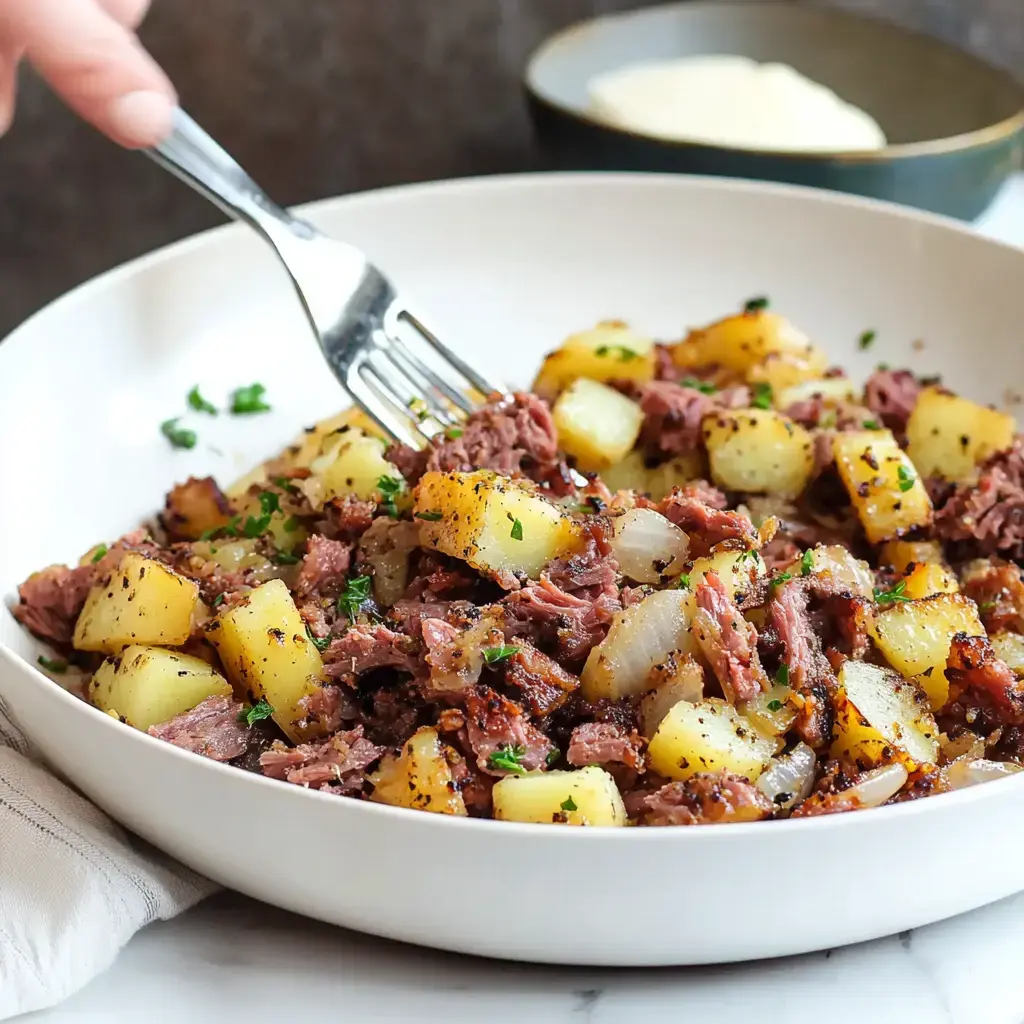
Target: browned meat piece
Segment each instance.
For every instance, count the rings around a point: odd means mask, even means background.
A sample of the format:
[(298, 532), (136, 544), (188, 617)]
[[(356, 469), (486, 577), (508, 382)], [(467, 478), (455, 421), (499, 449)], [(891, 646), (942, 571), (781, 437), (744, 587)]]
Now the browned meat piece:
[(326, 536), (347, 541), (355, 541), (371, 526), (376, 508), (375, 503), (357, 498), (351, 494), (330, 499), (325, 505), (323, 511), (324, 520), (323, 529)]
[(950, 704), (959, 703), (967, 707), (992, 708), (998, 715), (1000, 724), (1024, 724), (1024, 681), (1018, 680), (1008, 665), (996, 655), (987, 637), (973, 637), (957, 634), (953, 639), (947, 661), (947, 675), (950, 685)]
[(848, 790), (856, 784), (857, 779), (855, 775), (851, 776), (843, 765), (833, 759), (825, 763), (823, 773), (816, 783), (814, 791), (792, 811), (790, 817), (796, 818), (826, 815), (857, 810), (862, 806), (859, 798)]
[(348, 691), (337, 685), (326, 685), (317, 688), (311, 695), (300, 698), (299, 704), (307, 714), (300, 724), (307, 726), (316, 723), (319, 727), (322, 735), (330, 734), (338, 731), (345, 720), (352, 720), (358, 716), (358, 709), (352, 704)]
[(171, 540), (198, 540), (204, 533), (225, 526), (232, 516), (232, 505), (211, 476), (200, 479), (191, 477), (185, 483), (176, 485), (166, 496), (164, 511), (160, 514), (160, 521)]
[(336, 540), (331, 540), (319, 535), (309, 537), (307, 552), (300, 568), (294, 589), (297, 598), (302, 602), (311, 598), (321, 601), (335, 601), (342, 589), (351, 563), (352, 553), (352, 544)]
[(997, 559), (985, 559), (971, 562), (963, 571), (963, 592), (977, 604), (986, 631), (990, 634), (1005, 631), (1024, 633), (1024, 582), (1018, 565)]
[(567, 558), (554, 559), (546, 568), (543, 576), (564, 592), (595, 600), (602, 594), (617, 597), (618, 565), (610, 546), (606, 523), (599, 521), (585, 523), (585, 545), (582, 551)]
[(324, 654), (325, 670), (329, 676), (353, 684), (357, 676), (372, 669), (384, 667), (393, 667), (412, 674), (420, 672), (422, 668), (419, 657), (420, 646), (415, 639), (392, 631), (381, 623), (365, 624), (359, 623), (348, 628), (341, 636), (334, 639)]
[(718, 678), (727, 699), (732, 703), (751, 700), (770, 686), (757, 652), (757, 632), (754, 626), (745, 619), (716, 572), (710, 570), (694, 593), (698, 609), (694, 619), (693, 632), (704, 654)]
[(750, 518), (742, 513), (717, 509), (686, 493), (685, 489), (677, 488), (658, 505), (656, 509), (690, 536), (690, 557), (700, 557), (709, 554), (715, 546), (725, 541), (740, 541), (749, 546), (754, 546), (759, 538)]
[(672, 380), (657, 380), (647, 383), (623, 380), (612, 383), (616, 388), (639, 403), (645, 418), (638, 443), (651, 458), (660, 459), (691, 452), (699, 448), (701, 440), (701, 422), (704, 416), (713, 412), (722, 405), (715, 397), (705, 394), (696, 388), (686, 387)]
[(196, 707), (166, 722), (152, 726), (148, 731), (150, 735), (216, 761), (229, 761), (244, 754), (247, 746), (247, 725), (239, 719), (244, 705), (224, 696), (211, 696)]
[(483, 651), (503, 646), (504, 634), (496, 627), (499, 616), (486, 611), (475, 622), (460, 628), (444, 620), (427, 618), (421, 620), (421, 631), (426, 650), (425, 661), (429, 671), (429, 687), (435, 694), (457, 694), (475, 684), (479, 679), (484, 663)]
[(904, 433), (909, 418), (917, 401), (921, 387), (911, 371), (879, 369), (870, 376), (865, 386), (865, 401), (867, 406), (889, 429), (898, 434)]
[(655, 826), (721, 824), (757, 821), (771, 816), (772, 806), (769, 800), (754, 786), (745, 779), (727, 772), (696, 774), (684, 782), (671, 782), (642, 798), (639, 817), (644, 825)]
[(531, 724), (518, 705), (486, 687), (478, 687), (468, 692), (466, 699), (466, 729), (468, 746), (476, 756), (478, 769), (493, 775), (507, 775), (508, 771), (492, 763), (492, 756), (511, 751), (517, 764), (525, 771), (537, 770), (545, 766), (548, 758), (556, 749), (549, 739)]
[(616, 762), (638, 771), (644, 771), (644, 762), (641, 737), (635, 729), (627, 731), (623, 726), (608, 722), (593, 722), (577, 726), (572, 733), (566, 755), (567, 762), (573, 766), (604, 765)]
[(506, 683), (519, 690), (526, 705), (532, 714), (538, 717), (544, 717), (563, 705), (566, 700), (579, 686), (579, 679), (563, 668), (551, 658), (539, 651), (526, 640), (516, 642), (517, 652), (504, 662)]
[(339, 785), (341, 792), (356, 792), (362, 787), (364, 771), (384, 753), (384, 748), (375, 745), (364, 737), (362, 727), (358, 726), (349, 732), (340, 732), (321, 744), (303, 744), (290, 749), (278, 742), (260, 756), (260, 764), (265, 776), (312, 788), (319, 788), (327, 784)]

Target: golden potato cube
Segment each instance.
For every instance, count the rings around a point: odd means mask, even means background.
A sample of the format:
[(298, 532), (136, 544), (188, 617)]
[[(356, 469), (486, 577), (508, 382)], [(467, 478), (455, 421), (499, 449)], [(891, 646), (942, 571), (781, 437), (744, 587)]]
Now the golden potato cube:
[[(819, 381), (827, 363), (824, 354), (812, 347), (811, 352), (791, 353), (772, 353), (762, 362), (751, 367), (746, 376), (750, 384), (766, 384), (775, 396), (800, 386), (806, 382)], [(776, 408), (785, 408), (776, 400)]]
[(749, 591), (757, 581), (767, 575), (767, 568), (759, 552), (752, 550), (745, 551), (727, 550), (711, 555), (695, 559), (688, 570), (689, 584), (687, 589), (688, 599), (692, 602), (693, 593), (709, 571), (716, 572), (730, 594)]
[(903, 596), (912, 599), (920, 599), (943, 593), (958, 593), (960, 584), (952, 570), (944, 566), (932, 563), (921, 563), (915, 565), (903, 578), (904, 587)]
[(658, 773), (672, 779), (685, 780), (700, 772), (729, 771), (753, 781), (762, 773), (777, 750), (777, 742), (763, 736), (733, 706), (718, 698), (710, 698), (700, 703), (680, 702), (667, 713), (650, 742), (648, 752), (651, 767)]
[(631, 490), (649, 495), (653, 501), (659, 501), (670, 493), (673, 488), (707, 476), (706, 461), (702, 453), (696, 451), (685, 453), (652, 467), (647, 466), (644, 454), (640, 451), (632, 450), (620, 461), (600, 471), (600, 477), (610, 491)]
[(599, 381), (626, 379), (644, 382), (653, 379), (655, 368), (655, 348), (653, 340), (639, 335), (621, 321), (611, 321), (598, 324), (595, 328), (570, 336), (561, 347), (546, 357), (536, 378), (532, 390), (543, 397), (552, 399), (574, 380), (584, 378)]
[(773, 387), (774, 405), (779, 409), (784, 410), (797, 403), (821, 397), (827, 408), (834, 407), (841, 403), (857, 401), (859, 394), (858, 390), (848, 378), (807, 379), (786, 387)]
[(839, 674), (839, 690), (832, 756), (849, 759), (865, 769), (892, 762), (902, 762), (910, 772), (922, 765), (936, 763), (938, 755), (938, 728), (928, 706), (928, 699), (923, 692), (891, 670), (870, 664), (851, 660), (844, 663)]
[(879, 553), (878, 565), (891, 567), (896, 573), (905, 573), (910, 565), (924, 564), (946, 565), (945, 559), (941, 543), (937, 541), (911, 541), (893, 540), (882, 544)]
[(627, 816), (620, 793), (612, 776), (600, 767), (590, 766), (574, 771), (544, 771), (504, 776), (493, 788), (494, 817), (500, 820), (547, 824), (564, 824), (582, 826), (606, 826), (621, 827), (627, 825)]
[(933, 709), (939, 710), (948, 700), (948, 682), (945, 675), (946, 663), (953, 637), (958, 633), (974, 636), (985, 636), (975, 603), (962, 595), (948, 593), (912, 601), (901, 601), (879, 606), (868, 626), (876, 645), (889, 663), (906, 678), (915, 680), (928, 696)]
[(222, 612), (206, 627), (206, 637), (217, 650), (230, 679), (240, 691), (247, 692), (255, 700), (264, 699), (274, 708), (273, 719), (292, 742), (302, 742), (321, 729), (317, 722), (305, 727), (298, 725), (308, 714), (299, 701), (316, 692), (323, 677), (323, 663), (320, 653), (307, 635), (305, 624), (285, 583), (280, 580), (271, 580), (250, 592), (244, 603)]
[(702, 432), (708, 452), (712, 478), (715, 483), (729, 490), (794, 497), (803, 491), (814, 468), (813, 440), (805, 429), (774, 410), (753, 408), (734, 411), (723, 411), (705, 417), (702, 423)]
[(767, 310), (758, 310), (729, 317), (694, 332), (673, 348), (673, 362), (685, 369), (715, 364), (744, 374), (774, 354), (784, 354), (800, 359), (809, 371), (820, 377), (828, 367), (827, 356), (813, 345), (807, 337), (782, 316)]
[(202, 659), (162, 648), (133, 645), (106, 660), (95, 673), (89, 686), (88, 695), (93, 704), (103, 711), (114, 711), (131, 726), (143, 731), (192, 709), (209, 697), (219, 695), (231, 697), (231, 686), (222, 675)]
[(195, 583), (176, 573), (161, 563), (130, 550), (122, 558), (116, 570), (92, 587), (76, 623), (73, 644), (79, 650), (115, 653), (132, 644), (175, 646), (183, 644), (189, 637), (199, 604), (198, 588)]
[(912, 462), (900, 448), (891, 430), (837, 433), (833, 439), (833, 451), (838, 470), (869, 541), (876, 543), (898, 537), (916, 527), (929, 525), (932, 519), (932, 504), (919, 473)]
[(1004, 631), (991, 636), (991, 643), (997, 657), (1004, 661), (1017, 676), (1024, 676), (1024, 636), (1014, 632)]
[(371, 799), (376, 802), (423, 811), (461, 816), (467, 816), (467, 811), (462, 796), (455, 784), (451, 768), (436, 728), (423, 727), (407, 740), (398, 754), (389, 754), (384, 758), (376, 772), (369, 777), (374, 789)]
[(924, 477), (939, 476), (951, 481), (966, 482), (975, 478), (978, 465), (995, 453), (1012, 446), (1017, 429), (1015, 418), (934, 387), (922, 389), (907, 425), (908, 455)]
[(526, 484), (484, 470), (472, 472), (427, 472), (415, 490), (414, 517), (420, 521), (421, 545), (457, 557), (483, 572), (523, 574), (535, 579), (550, 560), (576, 551), (581, 543), (581, 529), (573, 519)]
[(552, 410), (554, 422), (558, 432), (559, 446), (569, 455), (575, 457), (578, 467), (585, 471), (598, 471), (619, 461), (632, 449), (638, 438), (644, 421), (644, 415), (639, 404), (604, 384), (585, 378), (578, 378), (559, 397)]
[(324, 452), (312, 462), (311, 471), (322, 483), (322, 496), (324, 501), (346, 495), (353, 495), (364, 500), (381, 501), (381, 494), (378, 483), (382, 476), (402, 481), (401, 472), (383, 456), (387, 444), (378, 438), (367, 435), (357, 428), (346, 427), (324, 439)]

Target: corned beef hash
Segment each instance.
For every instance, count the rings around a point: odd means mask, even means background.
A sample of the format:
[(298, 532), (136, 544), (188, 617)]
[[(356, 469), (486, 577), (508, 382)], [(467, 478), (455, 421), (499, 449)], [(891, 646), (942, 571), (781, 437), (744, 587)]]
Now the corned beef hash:
[[(39, 661), (51, 673), (73, 672), (85, 699), (122, 722), (199, 755), (324, 793), (451, 815), (588, 826), (713, 824), (829, 814), (929, 796), (1018, 772), (1024, 762), (1024, 462), (1014, 419), (904, 370), (877, 369), (861, 389), (761, 298), (742, 312), (662, 345), (615, 321), (574, 336), (545, 359), (531, 393), (492, 397), (460, 427), (440, 428), (424, 451), (390, 444), (354, 409), (307, 430), (299, 442), (225, 493), (208, 477), (173, 487), (156, 525), (94, 548), (73, 568), (53, 565), (24, 581), (13, 615), (59, 654)], [(235, 392), (235, 413), (265, 410), (263, 387)], [(171, 444), (191, 448), (197, 435), (171, 420), (162, 427)], [(196, 388), (187, 398), (194, 411), (215, 412)]]

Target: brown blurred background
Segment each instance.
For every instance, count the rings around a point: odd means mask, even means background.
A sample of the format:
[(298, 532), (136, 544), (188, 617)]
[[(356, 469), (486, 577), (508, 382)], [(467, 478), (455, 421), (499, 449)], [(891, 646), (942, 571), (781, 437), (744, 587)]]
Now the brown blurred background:
[[(461, 175), (526, 170), (543, 166), (531, 140), (518, 82), (527, 55), (551, 30), (596, 13), (645, 6), (643, 0), (155, 0), (142, 37), (176, 82), (185, 107), (229, 148), (274, 196), (287, 203), (395, 183)], [(213, 208), (138, 155), (121, 152), (74, 119), (38, 82), (25, 75), (17, 125), (0, 143), (0, 337), (33, 310), (76, 283), (147, 250), (221, 221)], [(931, 32), (1018, 73), (1024, 70), (1024, 0), (807, 0), (834, 3)]]

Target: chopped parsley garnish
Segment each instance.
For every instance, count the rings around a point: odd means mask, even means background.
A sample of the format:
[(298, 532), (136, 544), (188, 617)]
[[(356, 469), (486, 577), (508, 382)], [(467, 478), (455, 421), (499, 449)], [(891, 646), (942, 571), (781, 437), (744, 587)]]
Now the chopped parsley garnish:
[(96, 549), (91, 560), (91, 564), (96, 564), (108, 553), (109, 549), (106, 544), (101, 544)]
[(678, 589), (689, 589), (691, 584), (691, 579), (690, 574), (685, 573), (680, 575), (678, 582)]
[(44, 656), (38, 656), (38, 664), (46, 670), (56, 674), (61, 674), (65, 673), (68, 667), (68, 663), (61, 659), (50, 659)]
[(239, 713), (238, 720), (246, 722), (248, 726), (252, 726), (257, 722), (271, 717), (274, 713), (275, 709), (268, 701), (262, 699), (248, 709), (244, 709)]
[(781, 686), (789, 686), (789, 669), (787, 664), (784, 663), (779, 665), (775, 675), (775, 684)]
[(992, 611), (997, 607), (997, 601), (993, 600), (988, 600), (979, 604), (978, 609), (980, 614), (986, 615)]
[(578, 807), (570, 794), (560, 805), (561, 810), (568, 812), (578, 811)]
[(283, 524), (284, 530), (288, 532), (297, 532), (301, 527), (301, 523), (299, 519), (296, 515), (291, 515)]
[(425, 511), (415, 512), (413, 517), (423, 520), (433, 522), (439, 521), (444, 517), (440, 511), (432, 510), (427, 510)]
[(270, 411), (272, 407), (263, 400), (267, 389), (260, 383), (254, 383), (248, 386), (238, 388), (232, 394), (230, 412), (235, 415), (248, 415)]
[[(278, 495), (270, 491), (262, 491), (259, 496), (260, 505), (262, 514), (258, 517), (248, 516), (242, 525), (242, 533), (246, 538), (254, 539), (265, 533), (270, 526), (273, 514), (280, 511), (280, 505)], [(233, 520), (225, 529), (229, 532), (233, 529), (237, 534), (239, 526)]]
[(191, 449), (195, 447), (198, 439), (196, 432), (192, 430), (178, 426), (180, 416), (163, 422), (160, 427), (161, 432), (174, 448)]
[(780, 711), (783, 705), (782, 702), (776, 699), (770, 700), (767, 705), (767, 709), (772, 712)]
[(422, 398), (414, 397), (408, 401), (407, 405), (410, 410), (416, 417), (419, 422), (423, 422), (429, 415), (429, 410), (426, 403)]
[(806, 576), (811, 573), (813, 565), (813, 552), (809, 549), (804, 551), (800, 563), (800, 570), (801, 576)]
[(889, 363), (881, 362), (876, 365), (876, 370), (884, 372), (890, 369)]
[(513, 645), (502, 645), (497, 647), (485, 648), (482, 651), (485, 662), (489, 665), (497, 663), (510, 657), (520, 652), (521, 648)]
[(880, 425), (878, 421), (873, 419), (865, 420), (862, 424), (863, 429), (870, 430), (880, 430)]
[(901, 580), (888, 590), (876, 586), (873, 591), (874, 600), (880, 604), (899, 602), (906, 602), (912, 599), (904, 595), (904, 591), (906, 587), (906, 582)]
[(858, 348), (863, 351), (868, 349), (876, 339), (876, 330), (865, 330), (860, 336), (858, 342)]
[(508, 771), (517, 774), (524, 774), (526, 770), (520, 762), (526, 753), (525, 747), (517, 745), (505, 745), (488, 755), (488, 765), (495, 769)]
[(555, 746), (548, 754), (545, 760), (549, 767), (554, 765), (559, 760), (561, 753), (559, 749)]
[(397, 519), (399, 514), (395, 499), (401, 492), (403, 488), (402, 479), (381, 475), (378, 480), (376, 485), (382, 497), (381, 506), (390, 518)]
[(371, 585), (372, 581), (370, 576), (362, 575), (348, 579), (344, 589), (337, 599), (336, 607), (339, 613), (346, 615), (350, 622), (354, 622), (362, 606), (370, 597)]
[(306, 632), (309, 639), (317, 649), (319, 651), (324, 653), (330, 645), (332, 639), (328, 636), (323, 638), (315, 636), (307, 625)]
[(751, 400), (751, 405), (758, 408), (767, 410), (771, 408), (773, 395), (771, 386), (766, 382), (756, 382), (753, 387), (753, 396)]
[(221, 592), (223, 593), (218, 594), (212, 602), (210, 607), (218, 607), (225, 599), (225, 593)]
[(190, 408), (196, 411), (207, 413), (214, 416), (218, 414), (217, 408), (203, 397), (199, 390), (199, 386), (195, 385), (188, 393), (187, 398), (187, 403)]
[(292, 565), (297, 564), (302, 560), (297, 556), (287, 552), (279, 551), (270, 557), (274, 563), (280, 565)]
[(279, 488), (293, 495), (299, 493), (299, 489), (292, 480), (286, 477), (279, 476), (273, 478), (273, 483)]
[(510, 535), (512, 539), (519, 541), (523, 541), (523, 529), (521, 521), (518, 519), (514, 519), (513, 522)]
[(768, 307), (770, 303), (769, 297), (764, 296), (748, 299), (744, 304), (744, 313), (750, 314), (762, 311)]
[(902, 465), (898, 467), (897, 475), (899, 482), (898, 486), (901, 492), (906, 492), (913, 488), (917, 478), (904, 466)]
[(708, 395), (716, 393), (718, 389), (714, 384), (691, 377), (686, 377), (681, 383), (682, 386), (700, 391), (702, 393)]
[(774, 576), (769, 583), (770, 589), (773, 589), (787, 582), (793, 578), (792, 574), (788, 572), (782, 572)]
[(464, 432), (462, 427), (451, 426), (445, 432), (445, 437), (450, 440), (455, 440), (461, 438)]
[(613, 353), (617, 353), (620, 362), (629, 362), (639, 357), (639, 353), (629, 347), (620, 345), (603, 345), (595, 348), (595, 354), (599, 357), (606, 357)]

